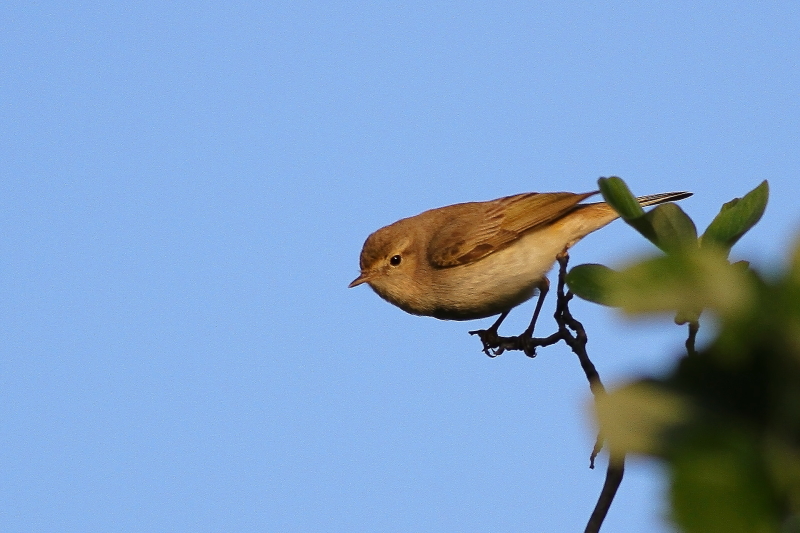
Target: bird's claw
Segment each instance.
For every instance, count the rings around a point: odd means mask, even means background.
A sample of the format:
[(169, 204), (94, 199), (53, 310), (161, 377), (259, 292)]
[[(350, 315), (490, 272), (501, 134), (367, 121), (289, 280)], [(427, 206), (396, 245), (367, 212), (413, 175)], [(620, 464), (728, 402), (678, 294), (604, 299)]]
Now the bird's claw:
[(478, 335), (482, 343), (483, 347), (482, 351), (488, 356), (493, 358), (498, 356), (507, 350), (522, 350), (528, 357), (532, 358), (536, 356), (536, 347), (538, 346), (531, 334), (527, 331), (519, 336), (507, 337), (502, 337), (498, 335), (496, 329), (491, 328), (486, 330), (482, 330), (468, 331), (472, 335)]
[(522, 349), (526, 356), (530, 358), (536, 357), (536, 346), (533, 342), (533, 338), (531, 335), (527, 335), (523, 334), (518, 338), (519, 342), (522, 346)]
[(503, 353), (504, 349), (501, 345), (499, 337), (496, 330), (491, 328), (487, 330), (479, 330), (469, 331), (469, 335), (478, 335), (483, 345), (482, 351), (488, 356), (492, 358), (496, 357)]

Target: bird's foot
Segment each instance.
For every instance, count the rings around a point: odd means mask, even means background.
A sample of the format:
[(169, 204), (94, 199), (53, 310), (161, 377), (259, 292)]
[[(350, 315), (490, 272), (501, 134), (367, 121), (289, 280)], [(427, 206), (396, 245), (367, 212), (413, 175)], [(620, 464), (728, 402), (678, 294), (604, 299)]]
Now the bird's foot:
[(501, 346), (500, 339), (502, 339), (498, 336), (496, 328), (490, 328), (485, 330), (479, 330), (469, 331), (469, 335), (478, 335), (483, 345), (482, 351), (488, 356), (492, 358), (496, 357), (502, 353), (505, 349)]
[(526, 331), (520, 336), (516, 337), (519, 348), (524, 352), (526, 356), (532, 358), (536, 357), (536, 348), (538, 345), (534, 340), (531, 332)]
[(500, 355), (507, 350), (519, 350), (524, 352), (527, 356), (532, 358), (536, 356), (536, 347), (541, 345), (527, 332), (519, 336), (505, 337), (499, 336), (495, 328), (490, 328), (486, 330), (482, 330), (468, 331), (472, 335), (478, 335), (483, 345), (483, 352), (490, 357), (494, 358)]

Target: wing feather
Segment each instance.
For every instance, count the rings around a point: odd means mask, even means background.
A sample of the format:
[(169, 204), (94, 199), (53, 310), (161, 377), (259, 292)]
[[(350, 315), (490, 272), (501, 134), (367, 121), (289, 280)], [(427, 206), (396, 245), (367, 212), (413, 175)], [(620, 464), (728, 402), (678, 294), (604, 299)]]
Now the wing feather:
[(533, 229), (550, 223), (569, 213), (576, 204), (598, 192), (579, 194), (563, 192), (551, 193), (525, 193), (487, 202), (464, 204), (453, 206), (453, 215), (444, 221), (439, 230), (432, 238), (428, 250), (428, 257), (432, 265), (443, 268), (466, 264), (480, 259), (505, 247)]

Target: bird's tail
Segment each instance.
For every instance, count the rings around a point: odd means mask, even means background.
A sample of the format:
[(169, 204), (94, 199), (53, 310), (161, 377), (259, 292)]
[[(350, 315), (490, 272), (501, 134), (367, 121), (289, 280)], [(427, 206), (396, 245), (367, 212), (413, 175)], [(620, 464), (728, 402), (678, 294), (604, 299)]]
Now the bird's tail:
[[(588, 204), (579, 204), (566, 216), (559, 220), (557, 224), (564, 228), (572, 237), (567, 245), (570, 246), (586, 235), (601, 228), (614, 220), (619, 216), (610, 205), (602, 201)], [(689, 192), (671, 192), (637, 197), (637, 201), (644, 207), (684, 199), (693, 195)]]
[(671, 192), (669, 193), (665, 193), (643, 196), (638, 197), (636, 198), (640, 205), (645, 206), (655, 205), (668, 202), (681, 200), (690, 197), (694, 193), (688, 192)]

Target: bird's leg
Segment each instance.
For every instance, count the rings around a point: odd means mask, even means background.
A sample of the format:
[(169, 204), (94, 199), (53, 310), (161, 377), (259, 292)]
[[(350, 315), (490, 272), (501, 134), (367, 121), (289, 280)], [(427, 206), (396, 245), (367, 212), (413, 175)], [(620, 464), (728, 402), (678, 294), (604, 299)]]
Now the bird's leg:
[(545, 299), (546, 295), (549, 291), (550, 283), (546, 276), (539, 285), (539, 290), (540, 292), (531, 322), (527, 329), (522, 333), (522, 337), (532, 338), (534, 329)]
[(482, 330), (469, 331), (469, 334), (473, 335), (477, 334), (483, 343), (483, 351), (492, 358), (500, 354), (492, 349), (499, 345), (499, 338), (497, 332), (500, 325), (509, 314), (510, 310), (503, 312), (490, 328)]
[(495, 333), (496, 334), (498, 330), (500, 325), (508, 315), (511, 311), (509, 310), (502, 313), (501, 314), (495, 322), (487, 331), (491, 331)]
[(544, 277), (538, 285), (539, 295), (532, 319), (527, 329), (520, 336), (506, 338), (500, 337), (497, 333), (499, 327), (511, 310), (503, 312), (494, 324), (488, 330), (478, 330), (468, 332), (472, 335), (478, 335), (482, 342), (484, 352), (491, 357), (495, 357), (507, 349), (512, 349), (523, 350), (526, 355), (530, 357), (535, 357), (536, 353), (535, 347), (545, 345), (534, 343), (533, 334), (534, 328), (543, 305), (546, 295), (549, 291), (550, 281)]

